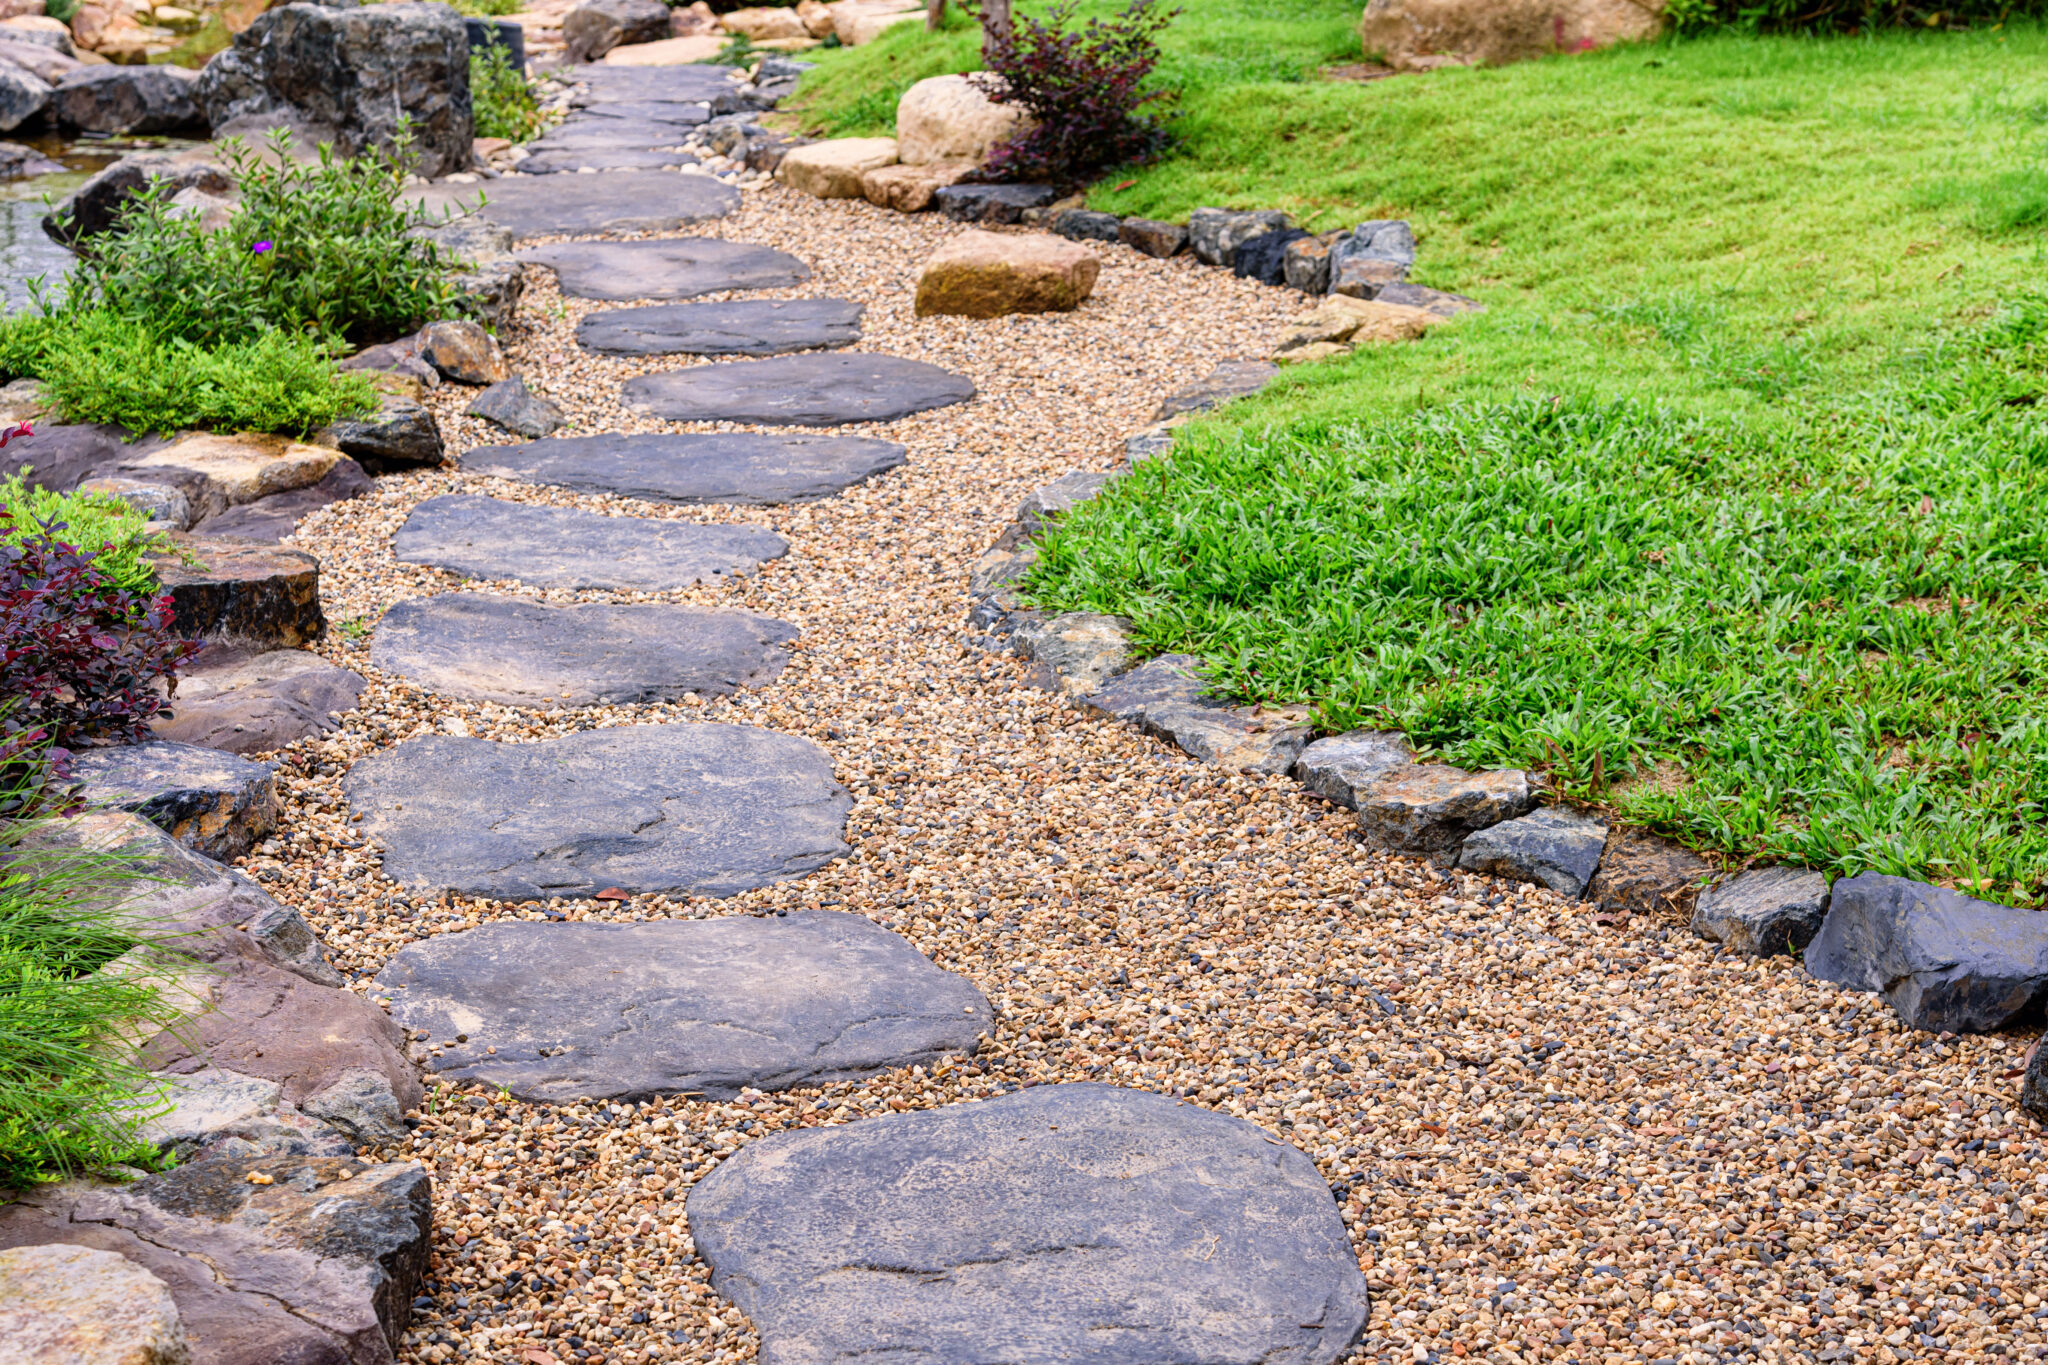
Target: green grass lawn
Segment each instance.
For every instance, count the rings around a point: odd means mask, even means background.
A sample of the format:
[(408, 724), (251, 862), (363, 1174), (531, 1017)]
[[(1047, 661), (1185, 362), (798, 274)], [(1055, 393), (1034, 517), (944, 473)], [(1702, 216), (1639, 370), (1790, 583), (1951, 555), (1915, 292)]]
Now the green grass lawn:
[[(1302, 4), (1249, 21), (1222, 3), (1191, 3), (1169, 38), (1162, 79), (1179, 91), (1178, 149), (1155, 165), (1112, 173), (1090, 193), (1094, 207), (1173, 219), (1202, 204), (1283, 208), (1316, 229), (1399, 215), (1418, 229), (1418, 281), (1479, 296), (1489, 308), (1414, 343), (1303, 369), (1190, 431), (1167, 462), (1124, 481), (1053, 534), (1032, 589), (1046, 606), (1128, 614), (1148, 649), (1200, 653), (1237, 696), (1317, 704), (1328, 727), (1393, 726), (1453, 762), (1541, 767), (1569, 794), (1727, 856), (1919, 875), (2028, 905), (2048, 901), (2048, 434), (2042, 419), (2042, 234), (2048, 223), (2048, 35), (2040, 27), (1819, 39), (1724, 36), (1356, 85), (1317, 79), (1324, 65), (1357, 59), (1351, 5)], [(909, 79), (974, 65), (973, 33), (962, 29), (833, 54), (804, 115), (821, 126), (874, 132)]]

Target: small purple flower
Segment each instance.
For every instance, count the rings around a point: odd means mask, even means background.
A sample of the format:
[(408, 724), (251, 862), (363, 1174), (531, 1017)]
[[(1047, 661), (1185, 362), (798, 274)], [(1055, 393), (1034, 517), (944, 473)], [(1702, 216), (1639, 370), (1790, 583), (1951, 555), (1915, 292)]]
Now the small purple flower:
[(273, 242), (266, 240), (255, 243), (251, 248), (253, 253), (259, 255), (269, 252), (273, 249)]

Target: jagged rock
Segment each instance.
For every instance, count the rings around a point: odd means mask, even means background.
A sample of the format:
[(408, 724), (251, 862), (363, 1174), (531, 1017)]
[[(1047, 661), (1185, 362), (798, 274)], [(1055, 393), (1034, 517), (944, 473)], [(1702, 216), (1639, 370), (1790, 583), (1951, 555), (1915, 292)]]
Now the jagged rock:
[(1415, 258), (1416, 245), (1412, 230), (1404, 220), (1374, 220), (1362, 224), (1330, 250), (1329, 292), (1371, 300), (1387, 285), (1404, 281)]
[(354, 1137), (307, 1115), (283, 1098), (283, 1087), (276, 1081), (209, 1067), (186, 1075), (164, 1074), (153, 1078), (159, 1103), (168, 1103), (170, 1108), (145, 1122), (139, 1135), (182, 1163), (221, 1157), (285, 1156), (352, 1157)]
[(119, 467), (126, 473), (184, 471), (194, 477), (179, 482), (190, 502), (195, 521), (268, 496), (317, 484), (333, 470), (341, 456), (337, 450), (255, 433), (193, 435), (124, 459)]
[(460, 291), (465, 310), (490, 329), (502, 331), (512, 323), (525, 285), (524, 264), (511, 252), (515, 239), (509, 229), (474, 215), (435, 226), (416, 228), (415, 233), (428, 238), (468, 267), (451, 277), (451, 284)]
[(0, 1359), (15, 1365), (191, 1365), (192, 1355), (184, 1326), (169, 1288), (151, 1272), (115, 1253), (72, 1244), (59, 1243), (0, 1250)]
[(1381, 847), (1403, 852), (1434, 853), (1456, 848), (1468, 834), (1523, 814), (1536, 807), (1538, 797), (1526, 773), (1516, 769), (1473, 773), (1445, 764), (1411, 764), (1386, 771), (1367, 785), (1354, 789), (1360, 827), (1369, 841)]
[(1218, 365), (1201, 379), (1170, 394), (1162, 401), (1155, 420), (1164, 420), (1182, 413), (1204, 411), (1234, 399), (1256, 392), (1279, 371), (1277, 366), (1265, 361), (1227, 361)]
[(1287, 285), (1312, 295), (1322, 295), (1328, 292), (1330, 272), (1330, 251), (1349, 234), (1341, 232), (1317, 235), (1302, 235), (1286, 243), (1282, 265), (1282, 281)]
[[(1183, 655), (1164, 655), (1111, 679), (1095, 694), (1084, 699), (1089, 706), (1137, 724), (1146, 733), (1167, 740), (1198, 759), (1226, 769), (1266, 773), (1287, 773), (1296, 765), (1311, 735), (1303, 714), (1294, 710), (1259, 712), (1203, 697), (1207, 685), (1198, 675), (1199, 660)], [(1028, 621), (1015, 628), (1030, 629)]]
[(81, 751), (74, 756), (73, 773), (84, 785), (85, 800), (140, 815), (199, 853), (219, 860), (244, 854), (274, 826), (277, 812), (275, 784), (272, 767), (212, 749), (162, 741), (143, 744)]
[(1239, 243), (1233, 253), (1231, 267), (1235, 275), (1241, 278), (1250, 278), (1271, 286), (1286, 284), (1285, 270), (1288, 250), (1294, 242), (1312, 237), (1305, 230), (1288, 227), (1258, 234)]
[(662, 41), (670, 37), (669, 7), (659, 0), (586, 0), (562, 17), (561, 32), (568, 60), (574, 65), (596, 61), (618, 46)]
[(1120, 475), (1116, 474), (1074, 470), (1028, 495), (1019, 508), (1017, 518), (1026, 536), (1037, 536), (1050, 518), (1064, 514), (1080, 504), (1091, 500)]
[(1197, 259), (1205, 265), (1227, 267), (1233, 265), (1236, 249), (1240, 244), (1255, 237), (1291, 226), (1289, 215), (1278, 211), (1237, 211), (1218, 208), (1197, 208), (1190, 214), (1187, 231), (1189, 243)]
[(950, 220), (967, 223), (1014, 224), (1022, 221), (1025, 212), (1052, 204), (1059, 196), (1052, 186), (1025, 184), (955, 184), (935, 190), (932, 203)]
[(2038, 1122), (2048, 1125), (2048, 1049), (2037, 1046), (2029, 1056), (2024, 1070), (2019, 1099), (2020, 1107)]
[(320, 606), (317, 559), (301, 552), (196, 536), (172, 536), (173, 552), (151, 557), (151, 563), (174, 605), (174, 627), (181, 635), (262, 649), (295, 649), (321, 636), (326, 628)]
[(172, 719), (154, 721), (154, 733), (161, 739), (239, 754), (273, 751), (305, 736), (327, 734), (336, 728), (338, 713), (353, 710), (366, 683), (360, 675), (326, 662), (318, 656), (298, 649), (259, 652), (215, 648), (181, 671), (172, 704)]
[(1020, 627), (1012, 636), (1012, 649), (1038, 664), (1029, 677), (1030, 684), (1065, 696), (1086, 697), (1096, 693), (1111, 678), (1131, 667), (1130, 622), (1123, 618), (1091, 613), (1066, 613)]
[(433, 416), (419, 401), (387, 395), (381, 399), (378, 410), (373, 416), (336, 423), (328, 432), (341, 451), (357, 460), (368, 473), (386, 473), (443, 463), (446, 450)]
[(396, 341), (370, 346), (337, 363), (337, 368), (390, 376), (399, 381), (409, 381), (418, 385), (421, 393), (438, 388), (442, 382), (439, 372), (419, 357), (420, 339), (417, 334)]
[(567, 424), (567, 417), (562, 408), (551, 400), (532, 394), (521, 377), (516, 375), (487, 387), (466, 409), (467, 414), (490, 422), (516, 435), (535, 440), (549, 436)]
[(1598, 868), (1609, 830), (1606, 821), (1558, 807), (1550, 807), (1482, 829), (1467, 837), (1460, 851), (1457, 866), (1465, 870), (1540, 884), (1574, 899), (1582, 895)]
[(233, 540), (276, 542), (293, 533), (304, 516), (331, 503), (361, 496), (374, 488), (371, 479), (354, 459), (342, 455), (327, 475), (314, 484), (270, 495), (214, 513), (192, 524), (191, 530), (195, 536)]
[(1004, 590), (1008, 585), (1025, 577), (1036, 564), (1038, 556), (1037, 546), (1027, 543), (1013, 549), (997, 547), (984, 554), (971, 569), (969, 583), (970, 596), (979, 600), (1001, 595), (1005, 607), (1013, 606), (1014, 602)]
[(419, 333), (421, 358), (447, 379), (471, 385), (491, 385), (507, 379), (511, 372), (495, 339), (478, 323), (467, 320), (442, 320), (430, 324)]
[(50, 115), (62, 126), (82, 132), (118, 135), (174, 132), (200, 122), (200, 112), (194, 97), (196, 74), (172, 65), (89, 65), (68, 73), (49, 96)]
[(1039, 234), (1005, 235), (973, 230), (952, 237), (929, 258), (918, 280), (915, 299), (916, 316), (947, 315), (986, 318), (1016, 313), (1072, 311), (1088, 298), (1100, 273), (1100, 261), (1086, 248)]
[(1300, 359), (1304, 353), (1341, 343), (1362, 344), (1383, 344), (1417, 339), (1443, 319), (1440, 313), (1378, 300), (1365, 300), (1339, 294), (1329, 294), (1310, 312), (1297, 318), (1276, 350), (1276, 359)]
[(1367, 730), (1357, 730), (1315, 741), (1304, 748), (1292, 774), (1313, 792), (1338, 805), (1353, 810), (1358, 808), (1360, 790), (1369, 787), (1391, 770), (1415, 763), (1415, 758), (1403, 735)]
[(24, 41), (7, 32), (10, 26), (0, 21), (0, 60), (24, 71), (53, 88), (69, 73), (79, 69), (82, 63), (73, 55), (68, 55), (52, 47), (33, 41)]
[(393, 538), (392, 553), (399, 562), (431, 564), (468, 577), (513, 580), (544, 587), (666, 591), (758, 569), (761, 563), (788, 552), (786, 539), (756, 527), (705, 525), (693, 522), (603, 515), (572, 508), (535, 506), (470, 495), (448, 495), (420, 502)]
[(1187, 247), (1188, 229), (1180, 225), (1142, 218), (1125, 218), (1119, 225), (1118, 240), (1143, 254), (1162, 259), (1174, 257)]
[(1692, 919), (1692, 929), (1703, 938), (1721, 941), (1734, 951), (1753, 957), (1803, 951), (1820, 930), (1829, 906), (1829, 887), (1824, 874), (1801, 868), (1779, 866), (1746, 871), (1699, 894)]
[(163, 523), (171, 529), (184, 530), (191, 525), (194, 517), (190, 498), (177, 485), (114, 475), (86, 478), (77, 485), (78, 492), (118, 498), (145, 514), (151, 520)]
[[(192, 188), (217, 197), (233, 192), (235, 182), (226, 170), (211, 159), (215, 154), (211, 146), (184, 153), (130, 153), (98, 172), (59, 202), (43, 220), (44, 232), (59, 243), (72, 247), (82, 240), (112, 230), (127, 201), (152, 181), (159, 183), (166, 198)], [(86, 70), (130, 70), (110, 67)]]
[(1690, 915), (1693, 893), (1713, 870), (1710, 864), (1668, 840), (1638, 830), (1616, 829), (1610, 834), (1599, 869), (1587, 888), (1586, 897), (1610, 915), (1650, 914), (1675, 910)]
[(1187, 419), (1183, 416), (1156, 423), (1126, 438), (1124, 444), (1126, 460), (1134, 467), (1150, 459), (1158, 458), (1170, 453), (1174, 439), (1174, 429)]

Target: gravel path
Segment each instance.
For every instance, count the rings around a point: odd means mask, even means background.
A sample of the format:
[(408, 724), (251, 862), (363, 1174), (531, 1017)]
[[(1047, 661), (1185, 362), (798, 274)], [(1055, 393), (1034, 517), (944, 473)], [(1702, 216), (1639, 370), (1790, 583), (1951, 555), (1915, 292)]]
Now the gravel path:
[[(1107, 469), (1164, 393), (1227, 357), (1264, 355), (1294, 310), (1286, 293), (1109, 246), (1097, 295), (1079, 314), (982, 322), (909, 317), (914, 269), (950, 226), (768, 188), (714, 232), (796, 252), (815, 267), (808, 285), (759, 297), (846, 297), (868, 305), (864, 349), (930, 361), (972, 376), (981, 399), (872, 430), (910, 446), (909, 464), (831, 500), (795, 507), (667, 507), (444, 472), (381, 479), (375, 494), (316, 513), (296, 541), (323, 559), (330, 656), (372, 680), (339, 734), (286, 751), (284, 829), (247, 866), (313, 920), (345, 973), (370, 975), (404, 942), (502, 917), (634, 920), (830, 907), (870, 916), (981, 986), (999, 1011), (992, 1043), (974, 1060), (734, 1102), (550, 1107), (441, 1088), (408, 1151), (437, 1174), (435, 1289), (408, 1338), (406, 1361), (734, 1361), (756, 1354), (750, 1325), (711, 1291), (682, 1219), (685, 1190), (741, 1144), (778, 1129), (946, 1104), (1049, 1081), (1097, 1079), (1179, 1093), (1258, 1122), (1311, 1155), (1337, 1191), (1375, 1298), (1359, 1360), (2035, 1359), (2044, 1354), (2035, 1180), (2048, 1179), (2036, 1133), (2011, 1110), (2024, 1038), (1935, 1039), (1902, 1031), (1881, 1002), (1815, 984), (1794, 965), (1725, 961), (1674, 922), (1604, 927), (1550, 892), (1432, 870), (1358, 846), (1349, 817), (1283, 780), (1230, 776), (1022, 686), (1019, 661), (962, 647), (965, 571), (1029, 491), (1072, 467)], [(811, 877), (720, 901), (442, 902), (400, 895), (350, 829), (339, 778), (362, 755), (431, 729), (515, 740), (670, 717), (763, 725), (824, 744), (856, 797), (849, 858)], [(392, 601), (458, 587), (452, 576), (392, 561), (388, 538), (419, 500), (457, 490), (603, 512), (771, 527), (792, 549), (751, 576), (668, 594), (492, 590), (547, 601), (655, 601), (747, 607), (801, 627), (792, 662), (775, 686), (709, 701), (569, 711), (450, 701), (369, 669), (367, 627)], [(606, 360), (574, 346), (574, 323), (593, 306), (531, 287), (509, 357), (586, 432), (683, 430), (617, 410), (621, 380), (684, 359)], [(473, 392), (444, 389), (431, 400), (455, 450), (508, 438), (459, 412)]]

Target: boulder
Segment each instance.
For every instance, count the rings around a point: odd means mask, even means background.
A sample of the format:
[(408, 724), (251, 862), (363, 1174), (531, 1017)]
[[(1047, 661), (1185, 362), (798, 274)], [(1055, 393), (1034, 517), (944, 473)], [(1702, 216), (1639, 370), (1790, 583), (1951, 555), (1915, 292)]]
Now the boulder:
[(68, 1365), (190, 1365), (193, 1359), (182, 1320), (168, 1286), (145, 1268), (113, 1252), (67, 1243), (57, 1243), (0, 1250), (0, 1360), (25, 1365), (40, 1362)]
[(43, 13), (16, 13), (0, 20), (0, 38), (53, 51), (67, 58), (76, 59), (77, 51), (70, 27), (66, 22)]
[(151, 521), (160, 522), (170, 529), (183, 530), (189, 528), (194, 519), (190, 497), (177, 485), (115, 475), (86, 478), (77, 485), (77, 492), (117, 498), (145, 514)]
[(120, 66), (83, 66), (65, 76), (49, 97), (50, 114), (61, 126), (83, 132), (116, 135), (173, 132), (200, 123), (200, 109), (194, 97), (196, 74), (172, 65)]
[(1402, 734), (1366, 730), (1357, 730), (1313, 741), (1304, 748), (1292, 774), (1308, 788), (1336, 805), (1355, 810), (1359, 806), (1359, 793), (1389, 771), (1415, 763), (1415, 757)]
[(1369, 0), (1359, 27), (1364, 52), (1399, 71), (1428, 71), (1447, 65), (1498, 65), (1559, 53), (1573, 53), (1656, 36), (1663, 29), (1663, 0)]
[(898, 162), (897, 141), (891, 137), (830, 139), (793, 148), (783, 157), (774, 178), (792, 188), (823, 199), (864, 197), (860, 178), (865, 172)]
[(148, 471), (159, 476), (171, 476), (189, 499), (194, 521), (276, 494), (315, 485), (328, 476), (343, 456), (337, 449), (293, 441), (284, 437), (250, 433), (193, 435), (124, 459), (119, 468), (125, 473)]
[(1438, 853), (1455, 849), (1467, 835), (1528, 812), (1537, 805), (1538, 795), (1526, 772), (1519, 770), (1496, 770), (1474, 773), (1447, 764), (1413, 764), (1390, 769), (1354, 792), (1360, 828), (1370, 843), (1399, 852)]
[(1803, 951), (1820, 930), (1829, 906), (1829, 887), (1824, 874), (1807, 869), (1781, 866), (1750, 870), (1698, 894), (1691, 927), (1701, 937), (1725, 943), (1731, 950), (1753, 957)]
[(43, 112), (51, 99), (52, 86), (12, 63), (0, 63), (0, 131), (12, 130)]
[(601, 60), (606, 68), (679, 66), (712, 61), (722, 53), (730, 40), (721, 34), (694, 34), (614, 47)]
[(1294, 242), (1311, 238), (1311, 234), (1302, 229), (1287, 227), (1259, 234), (1240, 243), (1233, 254), (1232, 269), (1236, 277), (1253, 279), (1270, 286), (1286, 284), (1285, 271), (1287, 251)]
[(743, 35), (756, 44), (769, 41), (809, 38), (812, 34), (803, 18), (793, 8), (777, 7), (753, 7), (734, 10), (720, 17), (720, 23), (726, 32)]
[(914, 12), (923, 13), (924, 5), (914, 0), (832, 0), (824, 5), (834, 23), (832, 31), (844, 46), (855, 46), (872, 38), (872, 29), (865, 39), (858, 28), (862, 20)]
[(1317, 235), (1302, 235), (1287, 242), (1282, 263), (1282, 283), (1313, 296), (1328, 293), (1330, 273), (1330, 251), (1349, 234), (1342, 231)]
[(1154, 420), (1164, 420), (1181, 414), (1204, 411), (1243, 396), (1255, 393), (1279, 372), (1277, 366), (1265, 361), (1227, 361), (1218, 365), (1200, 379), (1171, 393), (1163, 399)]
[(1053, 203), (1059, 196), (1051, 186), (1034, 184), (954, 184), (935, 191), (933, 201), (938, 210), (951, 220), (964, 223), (1015, 224), (1023, 221), (1026, 213)]
[(1610, 834), (1598, 871), (1587, 887), (1586, 897), (1609, 915), (1645, 915), (1673, 911), (1690, 914), (1695, 892), (1714, 870), (1710, 864), (1682, 847), (1644, 831), (1617, 828)]
[(85, 750), (74, 755), (73, 772), (88, 802), (138, 814), (197, 852), (217, 860), (242, 856), (274, 827), (278, 813), (273, 768), (231, 754), (187, 744), (158, 741), (137, 745)]
[(68, 73), (80, 69), (81, 63), (73, 56), (69, 56), (51, 47), (28, 41), (20, 41), (0, 26), (0, 60), (25, 71), (54, 88)]
[(507, 229), (482, 217), (464, 217), (444, 224), (414, 228), (415, 235), (425, 236), (465, 266), (450, 281), (460, 292), (468, 312), (487, 327), (501, 331), (512, 323), (525, 283), (523, 263), (513, 254), (514, 234)]
[(1011, 648), (1037, 664), (1027, 679), (1030, 685), (1070, 697), (1090, 697), (1113, 677), (1129, 669), (1135, 661), (1129, 635), (1131, 623), (1124, 618), (1092, 613), (1066, 613), (1020, 626), (1011, 636)]
[(438, 388), (441, 383), (440, 373), (419, 357), (420, 338), (416, 334), (396, 341), (369, 346), (336, 364), (340, 370), (357, 370), (392, 376), (399, 381), (410, 381), (418, 385), (421, 392)]
[(230, 540), (180, 535), (169, 538), (173, 549), (150, 560), (164, 588), (174, 599), (174, 628), (183, 636), (266, 649), (297, 648), (323, 635), (326, 625), (319, 601), (318, 561), (309, 554)]
[(1095, 253), (1077, 244), (1038, 234), (1014, 235), (971, 230), (952, 238), (931, 256), (920, 275), (916, 293), (916, 316), (947, 315), (986, 318), (1009, 314), (1075, 310), (1091, 293), (1101, 268)]
[(213, 148), (203, 147), (184, 153), (131, 153), (99, 171), (57, 204), (43, 220), (44, 233), (66, 246), (75, 246), (80, 240), (112, 230), (127, 201), (148, 184), (161, 182), (166, 198), (191, 188), (216, 196), (230, 194), (235, 188), (231, 174), (213, 160)]
[(378, 412), (367, 417), (345, 420), (328, 429), (328, 434), (341, 451), (354, 459), (370, 474), (381, 474), (442, 464), (446, 448), (431, 412), (414, 399), (385, 395), (380, 401)]
[(550, 400), (532, 394), (521, 377), (515, 375), (485, 389), (465, 410), (466, 414), (489, 422), (513, 434), (532, 440), (548, 437), (567, 424), (567, 416), (562, 408)]
[(478, 323), (466, 320), (442, 320), (430, 324), (420, 332), (420, 357), (446, 378), (461, 383), (476, 385), (495, 384), (510, 377), (511, 372), (495, 339)]
[(361, 676), (302, 650), (253, 651), (215, 648), (181, 672), (172, 701), (172, 719), (154, 721), (154, 732), (160, 739), (238, 754), (270, 752), (304, 737), (329, 733), (337, 727), (336, 715), (354, 709), (366, 682)]
[(618, 46), (657, 42), (670, 38), (669, 8), (659, 0), (586, 0), (562, 17), (561, 33), (568, 59), (573, 65), (596, 61)]
[(1233, 264), (1237, 247), (1249, 239), (1291, 226), (1289, 215), (1278, 211), (1241, 211), (1207, 207), (1195, 209), (1190, 215), (1188, 226), (1189, 243), (1197, 259), (1205, 265), (1228, 267)]
[(1113, 243), (1120, 241), (1121, 220), (1113, 214), (1082, 209), (1062, 210), (1052, 221), (1051, 228), (1057, 235), (1078, 241), (1099, 241)]
[(371, 149), (391, 154), (400, 119), (409, 119), (417, 174), (430, 180), (470, 168), (473, 131), (468, 72), (469, 42), (463, 18), (444, 4), (394, 3), (345, 8), (292, 2), (263, 13), (205, 66), (195, 88), (198, 103), (217, 135), (229, 125), (253, 128), (269, 123), (297, 124), (348, 157)]
[(1955, 891), (1872, 872), (1835, 881), (1826, 918), (1804, 954), (1805, 967), (1815, 976), (1850, 989), (1883, 993), (1906, 1025), (1925, 1030), (1957, 1033), (1998, 1031), (2038, 1011), (2048, 996), (2048, 915), (1971, 898)]
[(1460, 850), (1457, 866), (1464, 870), (1538, 884), (1573, 898), (1581, 896), (1598, 868), (1609, 830), (1604, 820), (1555, 806), (1502, 822), (1469, 835)]
[(1420, 308), (1375, 300), (1370, 301), (1333, 293), (1322, 299), (1315, 309), (1296, 318), (1276, 350), (1276, 356), (1289, 356), (1313, 346), (1343, 346), (1392, 343), (1417, 339), (1444, 319), (1441, 314)]
[(995, 103), (983, 89), (984, 76), (940, 75), (915, 82), (898, 100), (896, 122), (899, 159), (908, 166), (947, 161), (984, 162), (993, 147), (1020, 134), (1030, 126), (1029, 116), (1021, 105)]
[(204, 537), (274, 543), (293, 533), (304, 516), (333, 502), (359, 497), (373, 488), (372, 481), (356, 461), (343, 455), (318, 483), (266, 496), (249, 503), (236, 505), (193, 523), (192, 534)]
[(922, 212), (931, 207), (937, 191), (955, 184), (976, 169), (974, 162), (944, 161), (914, 165), (892, 164), (867, 170), (860, 176), (861, 194), (873, 205), (904, 213)]
[(337, 1128), (308, 1116), (283, 1098), (283, 1087), (275, 1081), (211, 1067), (186, 1075), (164, 1074), (153, 1078), (158, 1103), (170, 1106), (144, 1123), (139, 1135), (182, 1163), (219, 1157), (291, 1156), (348, 1157), (354, 1155), (352, 1141)]
[(1416, 243), (1408, 222), (1398, 220), (1374, 220), (1363, 223), (1332, 246), (1330, 254), (1329, 292), (1366, 299), (1374, 298), (1384, 286), (1403, 281), (1415, 259)]
[(1294, 710), (1259, 711), (1204, 697), (1208, 684), (1198, 675), (1199, 660), (1183, 655), (1163, 655), (1113, 678), (1084, 702), (1090, 707), (1136, 724), (1142, 731), (1168, 741), (1198, 759), (1229, 770), (1271, 774), (1290, 772), (1298, 761), (1311, 735), (1303, 714)]
[(1185, 226), (1141, 218), (1126, 218), (1119, 223), (1117, 240), (1142, 254), (1161, 259), (1171, 258), (1187, 248), (1189, 232)]
[(832, 11), (820, 0), (799, 0), (793, 10), (804, 24), (807, 35), (821, 40), (836, 33)]

